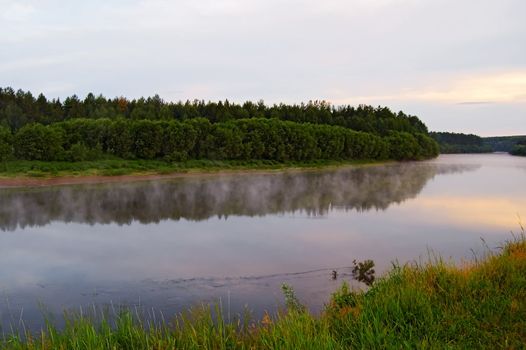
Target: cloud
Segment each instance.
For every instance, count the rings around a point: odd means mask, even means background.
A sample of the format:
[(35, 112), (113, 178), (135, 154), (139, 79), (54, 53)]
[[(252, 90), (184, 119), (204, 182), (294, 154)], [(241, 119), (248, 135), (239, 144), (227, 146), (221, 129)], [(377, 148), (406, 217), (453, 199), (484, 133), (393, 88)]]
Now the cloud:
[(508, 71), (493, 73), (480, 73), (468, 75), (454, 75), (447, 78), (440, 78), (431, 76), (427, 85), (425, 81), (420, 85), (401, 91), (396, 91), (386, 94), (359, 96), (353, 96), (337, 100), (338, 102), (351, 103), (358, 101), (385, 101), (396, 100), (423, 101), (462, 104), (482, 104), (503, 103), (526, 102), (526, 96), (523, 91), (526, 91), (526, 70), (520, 71)]
[(0, 2), (0, 6), (4, 7), (3, 12), (1, 16), (4, 20), (17, 22), (21, 21), (25, 21), (31, 18), (35, 14), (36, 10), (34, 6), (30, 4), (21, 2), (7, 2), (7, 5)]
[(495, 102), (489, 101), (463, 101), (456, 104), (463, 105), (481, 105), (492, 104)]
[(82, 53), (72, 53), (57, 55), (52, 55), (40, 57), (35, 57), (25, 58), (20, 60), (16, 60), (4, 62), (0, 65), (0, 72), (7, 72), (24, 71), (34, 69), (39, 69), (51, 66), (58, 66), (86, 57), (86, 54)]
[[(280, 102), (294, 103), (322, 98), (335, 103), (360, 103), (383, 104), (423, 117), (434, 114), (441, 120), (449, 120), (450, 128), (459, 124), (459, 111), (437, 111), (437, 106), (452, 106), (480, 116), (474, 109), (525, 103), (526, 46), (517, 44), (526, 41), (526, 26), (522, 14), (526, 12), (526, 0), (468, 0), (460, 2), (453, 0), (223, 0), (114, 0), (110, 1), (0, 0), (0, 46), (1, 85), (41, 91), (54, 97), (76, 94), (81, 96), (91, 91), (111, 96), (122, 95), (133, 97), (158, 93), (166, 99), (226, 99), (238, 102), (263, 99), (269, 103)], [(524, 109), (492, 110), (508, 128), (524, 128), (514, 120), (524, 116)], [(73, 87), (59, 91), (48, 89), (52, 85)], [(421, 104), (417, 111), (409, 108), (415, 103)]]

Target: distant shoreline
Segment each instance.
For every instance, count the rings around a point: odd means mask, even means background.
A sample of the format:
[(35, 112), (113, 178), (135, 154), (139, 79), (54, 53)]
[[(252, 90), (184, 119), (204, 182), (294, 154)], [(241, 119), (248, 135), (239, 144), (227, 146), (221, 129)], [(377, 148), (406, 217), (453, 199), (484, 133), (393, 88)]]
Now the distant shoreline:
[[(185, 164), (181, 167), (155, 168), (141, 171), (133, 167), (113, 168), (109, 170), (102, 168), (85, 168), (81, 170), (63, 170), (55, 173), (42, 171), (33, 169), (45, 169), (53, 166), (55, 162), (26, 162), (32, 170), (26, 171), (0, 172), (0, 188), (33, 187), (40, 187), (65, 185), (111, 183), (161, 180), (198, 177), (209, 177), (239, 175), (263, 175), (284, 172), (303, 172), (324, 169), (380, 165), (394, 162), (392, 161), (324, 161), (322, 162), (288, 163), (257, 163), (249, 162), (245, 163), (233, 162), (201, 162), (197, 165)], [(69, 164), (80, 166), (83, 162)], [(131, 161), (126, 164), (134, 165), (135, 161)], [(150, 164), (153, 168), (156, 164)]]

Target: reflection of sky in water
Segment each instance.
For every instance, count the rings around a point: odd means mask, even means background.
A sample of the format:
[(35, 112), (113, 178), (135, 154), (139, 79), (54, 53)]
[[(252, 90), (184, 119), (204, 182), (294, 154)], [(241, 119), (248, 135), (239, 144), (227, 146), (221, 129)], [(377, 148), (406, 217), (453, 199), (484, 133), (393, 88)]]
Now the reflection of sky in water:
[[(480, 236), (492, 245), (509, 237), (509, 231), (518, 229), (518, 214), (526, 214), (526, 190), (524, 186), (526, 159), (497, 155), (476, 156), (444, 156), (429, 162), (316, 173), (243, 177), (239, 179), (194, 180), (189, 186), (178, 184), (168, 188), (179, 197), (185, 192), (187, 207), (148, 202), (149, 184), (134, 184), (131, 192), (107, 187), (85, 187), (26, 190), (5, 190), (0, 210), (0, 223), (6, 231), (0, 233), (0, 288), (11, 300), (13, 309), (24, 307), (29, 318), (36, 313), (36, 299), (41, 301), (54, 311), (87, 303), (134, 302), (140, 299), (143, 303), (173, 312), (193, 302), (231, 295), (234, 304), (239, 306), (247, 302), (258, 311), (272, 309), (280, 298), (279, 284), (284, 281), (291, 283), (316, 310), (339, 282), (329, 282), (329, 270), (297, 275), (285, 275), (290, 273), (349, 266), (353, 259), (375, 259), (379, 271), (384, 271), (394, 259), (401, 262), (426, 257), (428, 249), (454, 259), (471, 257), (471, 248), (482, 248)], [(155, 186), (154, 198), (165, 200), (171, 193)], [(95, 205), (103, 203), (88, 214), (81, 205)], [(26, 204), (22, 216), (12, 209)], [(45, 198), (63, 201), (46, 205)], [(62, 202), (69, 197), (74, 209)], [(261, 201), (243, 206), (243, 200)], [(108, 213), (121, 216), (112, 220)], [(144, 209), (139, 219), (133, 216)], [(205, 202), (204, 210), (197, 206)], [(109, 192), (120, 196), (106, 196)]]

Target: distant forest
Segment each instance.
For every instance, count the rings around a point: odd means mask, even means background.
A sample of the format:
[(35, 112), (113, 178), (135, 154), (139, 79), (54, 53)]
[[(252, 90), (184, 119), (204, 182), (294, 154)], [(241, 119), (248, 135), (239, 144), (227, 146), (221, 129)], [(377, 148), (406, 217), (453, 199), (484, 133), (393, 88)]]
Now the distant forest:
[(479, 153), (502, 152), (508, 152), (514, 155), (526, 155), (526, 136), (512, 136), (490, 137), (482, 137), (471, 134), (444, 132), (431, 132), (429, 135), (439, 143), (441, 153)]
[(445, 132), (431, 132), (430, 136), (438, 142), (440, 146), (440, 153), (488, 153), (493, 152), (493, 148), (489, 145), (485, 143), (483, 138), (473, 134), (469, 134)]
[(333, 106), (323, 100), (294, 105), (278, 104), (267, 106), (263, 102), (238, 104), (227, 101), (207, 102), (198, 100), (172, 103), (164, 101), (158, 96), (130, 100), (123, 97), (110, 99), (89, 93), (83, 100), (73, 95), (63, 100), (47, 98), (41, 94), (36, 97), (29, 92), (0, 87), (0, 160), (12, 159), (78, 161), (99, 159), (110, 156), (126, 159), (164, 159), (168, 161), (180, 161), (190, 159), (266, 159), (279, 161), (325, 159), (389, 159), (404, 160), (429, 158), (438, 155), (438, 144), (429, 136), (426, 125), (415, 116), (407, 115), (402, 112), (394, 113), (388, 107), (357, 106)]
[(521, 141), (520, 141), (514, 146), (510, 152), (512, 155), (525, 156), (526, 156), (526, 137)]
[(526, 141), (526, 135), (522, 136), (510, 136), (492, 137), (488, 137), (484, 138), (484, 142), (492, 147), (493, 151), (498, 152), (512, 152), (512, 151), (516, 145), (523, 145)]

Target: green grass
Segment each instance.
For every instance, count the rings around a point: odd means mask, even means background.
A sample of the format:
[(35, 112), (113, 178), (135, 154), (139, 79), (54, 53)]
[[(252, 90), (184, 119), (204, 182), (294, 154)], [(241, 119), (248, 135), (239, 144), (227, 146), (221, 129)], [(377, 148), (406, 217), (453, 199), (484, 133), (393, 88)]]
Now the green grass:
[(219, 305), (215, 307), (203, 306), (192, 309), (169, 320), (162, 318), (156, 325), (142, 321), (132, 312), (128, 311), (110, 319), (105, 317), (95, 319), (88, 316), (69, 316), (63, 329), (59, 330), (49, 323), (47, 328), (38, 333), (28, 333), (22, 336), (12, 335), (0, 340), (0, 348), (5, 349), (350, 349), (479, 349), (524, 349), (526, 342), (526, 238), (523, 234), (504, 244), (498, 252), (490, 252), (475, 261), (458, 266), (438, 258), (423, 265), (396, 266), (385, 276), (379, 279), (366, 291), (352, 291), (345, 282), (334, 294), (321, 315), (314, 316), (300, 304), (290, 287), (284, 287), (287, 309), (272, 317), (267, 314), (260, 320), (253, 320), (247, 315), (230, 322), (224, 319)]
[(327, 312), (335, 337), (351, 348), (459, 348), (463, 349), (486, 348), (490, 349), (505, 348), (523, 348), (526, 343), (526, 240), (522, 237), (506, 244), (498, 255), (488, 253), (482, 260), (456, 267), (439, 259), (424, 265), (396, 267), (366, 293), (354, 293), (340, 290), (331, 302)]
[(86, 176), (107, 176), (181, 173), (192, 172), (208, 172), (246, 170), (277, 170), (289, 168), (318, 168), (335, 166), (369, 164), (380, 162), (363, 160), (356, 161), (323, 160), (304, 162), (279, 162), (267, 160), (234, 161), (204, 160), (192, 160), (181, 162), (168, 162), (157, 160), (138, 160), (104, 159), (104, 160), (76, 162), (63, 162), (55, 161), (51, 162), (37, 161), (10, 161), (0, 164), (0, 178), (24, 178), (33, 177), (48, 178)]

